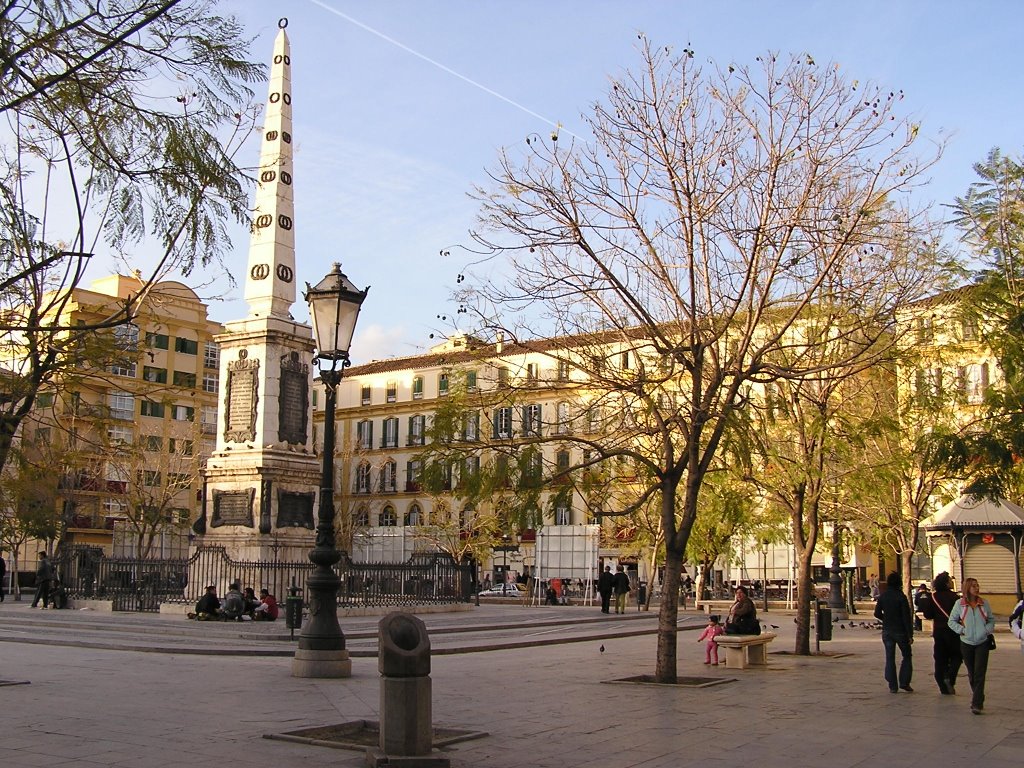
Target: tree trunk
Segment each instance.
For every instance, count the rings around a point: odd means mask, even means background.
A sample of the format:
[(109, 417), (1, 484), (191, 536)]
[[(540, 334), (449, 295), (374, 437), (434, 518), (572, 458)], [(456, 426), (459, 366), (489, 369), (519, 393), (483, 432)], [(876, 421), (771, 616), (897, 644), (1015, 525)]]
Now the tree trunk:
[(676, 683), (677, 669), (678, 600), (683, 560), (683, 553), (666, 546), (666, 558), (664, 572), (664, 579), (659, 614), (658, 633), (655, 682), (671, 684)]

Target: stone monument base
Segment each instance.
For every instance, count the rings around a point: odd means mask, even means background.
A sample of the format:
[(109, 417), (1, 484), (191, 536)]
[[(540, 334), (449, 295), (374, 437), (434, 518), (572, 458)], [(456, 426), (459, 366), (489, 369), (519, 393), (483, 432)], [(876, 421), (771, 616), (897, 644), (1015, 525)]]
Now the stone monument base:
[(368, 748), (366, 752), (366, 759), (365, 764), (370, 768), (385, 768), (389, 766), (401, 766), (405, 768), (450, 768), (450, 758), (432, 755), (388, 755), (378, 748)]
[(351, 661), (347, 650), (309, 650), (300, 648), (296, 650), (292, 663), (292, 676), (302, 678), (342, 678), (351, 676)]

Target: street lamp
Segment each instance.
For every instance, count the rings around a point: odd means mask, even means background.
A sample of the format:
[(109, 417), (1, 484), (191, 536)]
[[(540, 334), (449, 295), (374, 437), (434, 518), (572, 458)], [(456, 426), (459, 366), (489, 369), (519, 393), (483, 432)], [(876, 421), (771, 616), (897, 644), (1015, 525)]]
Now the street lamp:
[(336, 546), (334, 523), (335, 519), (333, 478), (334, 468), (336, 391), (345, 367), (350, 366), (349, 351), (359, 311), (370, 287), (360, 292), (335, 263), (331, 272), (315, 286), (307, 285), (306, 294), (317, 352), (316, 361), (320, 367), (329, 362), (329, 368), (321, 367), (320, 374), (325, 390), (325, 411), (321, 485), (315, 545), (308, 556), (316, 567), (308, 580), (310, 620), (302, 627), (293, 667), (293, 677), (346, 677), (351, 675), (351, 664), (337, 616), (337, 597), (340, 581), (332, 568), (342, 557)]
[(844, 620), (848, 618), (842, 591), (843, 580), (841, 570), (841, 525), (836, 521), (834, 528), (831, 556), (831, 563), (829, 579), (830, 588), (828, 604), (833, 617)]
[(763, 539), (761, 542), (763, 561), (763, 579), (762, 583), (763, 597), (763, 611), (766, 612), (769, 610), (768, 585), (768, 570), (767, 561), (770, 543), (768, 539)]

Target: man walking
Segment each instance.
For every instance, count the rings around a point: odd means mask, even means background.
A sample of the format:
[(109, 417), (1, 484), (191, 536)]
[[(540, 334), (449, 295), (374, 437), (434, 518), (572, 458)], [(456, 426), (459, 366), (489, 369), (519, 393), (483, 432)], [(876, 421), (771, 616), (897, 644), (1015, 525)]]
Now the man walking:
[(2, 552), (0, 552), (0, 603), (4, 602), (5, 598), (5, 588), (4, 584), (6, 575), (6, 564)]
[(47, 556), (46, 552), (40, 552), (38, 555), (38, 563), (36, 571), (36, 591), (31, 607), (35, 608), (41, 600), (42, 603), (41, 608), (46, 609), (49, 601), (50, 593), (50, 589), (55, 576), (54, 569)]
[[(875, 617), (882, 621), (882, 639), (885, 650), (885, 668), (884, 675), (891, 693), (896, 693), (900, 689), (911, 693), (912, 664), (911, 647), (913, 640), (913, 621), (908, 601), (901, 589), (901, 579), (898, 573), (890, 573), (886, 581), (886, 589), (879, 595), (874, 612)], [(901, 661), (898, 676), (895, 663), (895, 650), (898, 645), (901, 655)]]
[(614, 576), (613, 585), (613, 589), (615, 596), (616, 614), (625, 614), (626, 599), (630, 589), (630, 582), (629, 577), (625, 574), (623, 565), (618, 565)]
[(601, 612), (607, 614), (610, 612), (610, 600), (613, 590), (614, 580), (610, 566), (606, 565), (598, 580), (597, 590), (601, 598)]

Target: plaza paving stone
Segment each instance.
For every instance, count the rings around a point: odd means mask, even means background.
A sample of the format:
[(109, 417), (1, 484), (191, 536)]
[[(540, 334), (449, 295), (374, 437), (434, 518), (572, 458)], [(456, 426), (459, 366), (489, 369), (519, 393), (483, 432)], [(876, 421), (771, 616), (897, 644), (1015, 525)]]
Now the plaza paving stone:
[[(692, 631), (679, 634), (679, 675), (737, 678), (735, 682), (703, 689), (607, 683), (618, 678), (654, 673), (655, 635), (615, 636), (614, 631), (635, 618), (598, 617), (587, 632), (608, 629), (606, 639), (495, 651), (474, 651), (432, 658), (433, 709), (435, 725), (486, 730), (488, 737), (453, 745), (444, 751), (454, 767), (485, 766), (493, 768), (638, 768), (732, 766), (771, 768), (880, 766), (1019, 766), (1024, 751), (1024, 656), (1010, 634), (999, 633), (999, 647), (991, 656), (985, 715), (971, 716), (967, 681), (962, 676), (956, 696), (940, 696), (930, 676), (931, 639), (920, 634), (915, 645), (915, 693), (891, 695), (882, 677), (882, 646), (876, 629), (835, 629), (835, 640), (821, 645), (830, 655), (799, 657), (779, 652), (793, 649), (792, 614), (773, 610), (767, 618), (780, 626), (767, 669), (730, 670), (703, 666), (703, 648)], [(352, 678), (340, 680), (292, 679), (287, 657), (243, 653), (246, 648), (279, 648), (283, 640), (237, 639), (238, 628), (217, 624), (206, 636), (195, 636), (196, 624), (155, 616), (87, 616), (74, 612), (35, 612), (10, 600), (0, 606), (0, 679), (31, 683), (1, 687), (0, 763), (6, 768), (41, 766), (207, 767), (362, 766), (363, 753), (264, 739), (262, 735), (379, 716), (379, 681), (376, 658), (354, 658)], [(461, 623), (493, 625), (544, 620), (552, 609), (486, 606), (465, 614), (424, 616), (431, 631)], [(40, 643), (58, 632), (58, 624), (71, 626), (59, 632), (86, 639), (101, 633), (122, 648), (155, 636), (172, 650), (151, 652)], [(352, 635), (372, 633), (376, 618), (341, 622)], [(220, 643), (239, 652), (228, 655), (177, 652), (192, 646), (213, 647)], [(592, 620), (597, 609), (573, 607), (570, 615)], [(701, 617), (692, 615), (686, 626), (701, 627)]]

